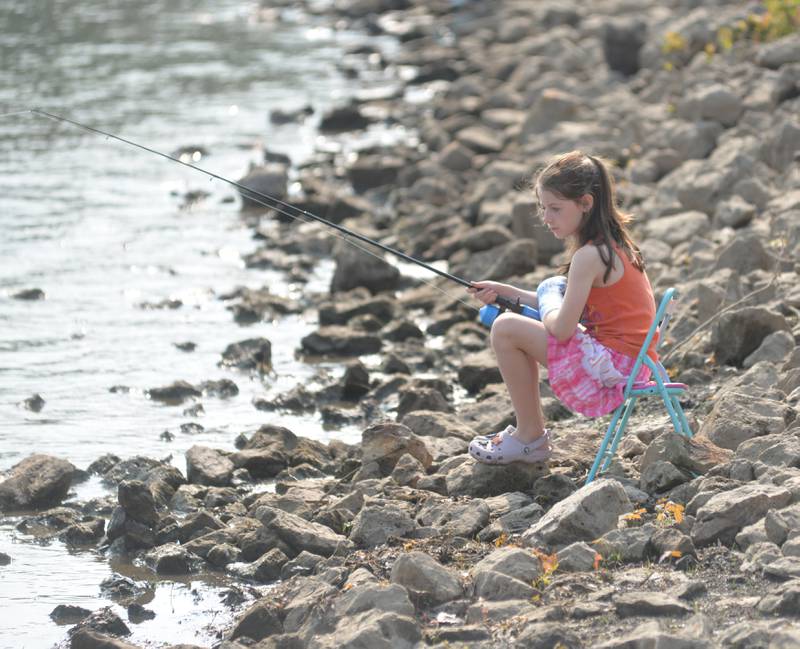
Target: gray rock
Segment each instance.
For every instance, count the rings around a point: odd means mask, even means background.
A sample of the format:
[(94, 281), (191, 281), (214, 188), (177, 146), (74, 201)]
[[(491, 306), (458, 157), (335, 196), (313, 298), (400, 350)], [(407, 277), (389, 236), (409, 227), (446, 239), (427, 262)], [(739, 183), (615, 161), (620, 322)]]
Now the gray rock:
[(309, 639), (308, 649), (341, 649), (345, 647), (361, 647), (373, 649), (414, 649), (423, 636), (413, 617), (389, 612), (367, 611), (341, 620), (332, 633), (320, 636), (315, 636)]
[[(254, 192), (281, 199), (285, 198), (287, 193), (288, 169), (286, 165), (275, 163), (253, 168), (244, 176), (237, 183)], [(243, 208), (257, 208), (264, 209), (264, 198), (240, 189), (239, 191), (242, 199)]]
[(523, 542), (527, 545), (544, 545), (556, 548), (565, 546), (578, 540), (593, 541), (615, 527), (619, 516), (631, 509), (631, 503), (621, 484), (615, 480), (599, 479), (583, 487), (555, 505), (537, 522), (523, 534)]
[(514, 645), (514, 649), (550, 649), (556, 647), (562, 647), (566, 649), (580, 649), (585, 646), (578, 635), (566, 625), (558, 623), (544, 622), (525, 624)]
[(490, 465), (476, 462), (470, 458), (446, 474), (447, 491), (450, 496), (465, 496), (482, 497), (495, 496), (511, 491), (531, 488), (538, 478), (547, 473), (548, 469), (545, 463), (529, 464), (518, 462), (507, 465)]
[(235, 466), (224, 451), (209, 448), (204, 446), (194, 445), (186, 452), (187, 478), (190, 483), (215, 486), (224, 486), (228, 485)]
[(412, 551), (399, 556), (393, 565), (390, 578), (392, 582), (404, 586), (411, 596), (412, 600), (423, 606), (436, 605), (445, 603), (463, 596), (463, 589), (456, 573), (440, 564), (428, 555), (422, 552)]
[(648, 493), (663, 493), (678, 485), (688, 481), (691, 475), (680, 470), (673, 463), (659, 460), (650, 463), (641, 470), (640, 485), (641, 489)]
[(778, 589), (762, 597), (757, 606), (759, 612), (766, 615), (782, 615), (786, 616), (797, 617), (800, 610), (800, 579), (794, 578), (780, 585)]
[(766, 361), (772, 363), (783, 363), (788, 356), (795, 348), (795, 343), (794, 338), (789, 331), (781, 330), (770, 334), (765, 337), (757, 349), (756, 349), (744, 359), (743, 367), (749, 368), (762, 361)]
[(363, 431), (361, 447), (362, 455), (362, 464), (366, 465), (372, 462), (377, 462), (382, 475), (389, 475), (402, 455), (409, 454), (420, 462), (426, 470), (431, 466), (432, 458), (426, 446), (424, 439), (416, 435), (406, 425), (391, 423), (381, 423), (369, 427)]
[(649, 220), (645, 225), (645, 232), (647, 236), (663, 241), (673, 247), (678, 244), (688, 241), (694, 237), (705, 234), (710, 229), (710, 220), (705, 213), (698, 211), (690, 211), (683, 213)]
[(764, 527), (769, 540), (779, 546), (782, 546), (788, 538), (793, 538), (800, 535), (800, 504), (796, 503), (783, 508), (773, 510), (767, 512), (764, 519)]
[(627, 527), (620, 529), (614, 529), (601, 536), (593, 546), (602, 556), (604, 560), (612, 562), (617, 561), (626, 563), (643, 561), (649, 555), (650, 545), (650, 540), (656, 530), (655, 526), (650, 522), (638, 527)]
[(696, 546), (704, 546), (718, 540), (725, 544), (730, 545), (739, 531), (746, 526), (752, 524), (766, 514), (770, 509), (780, 508), (788, 504), (791, 499), (791, 492), (781, 487), (751, 483), (713, 496), (701, 507), (697, 510), (697, 517), (691, 533), (692, 539)]
[(460, 439), (468, 441), (475, 437), (476, 432), (470, 427), (451, 414), (444, 413), (439, 411), (416, 410), (405, 414), (399, 421), (417, 435), (442, 438), (456, 437)]
[(707, 119), (716, 121), (729, 128), (736, 124), (743, 110), (742, 100), (727, 88), (720, 84), (701, 85), (697, 91), (688, 94), (678, 105), (677, 112), (679, 116), (686, 119), (695, 120)]
[(595, 565), (599, 554), (596, 549), (585, 542), (576, 542), (565, 547), (557, 553), (558, 565), (559, 569), (569, 572), (583, 572), (595, 570)]
[(296, 556), (304, 550), (316, 554), (327, 557), (338, 551), (343, 552), (348, 551), (353, 547), (347, 538), (334, 532), (326, 526), (308, 521), (300, 517), (269, 506), (257, 507), (254, 517), (259, 520), (266, 530), (275, 534), (290, 550), (290, 557)]
[(12, 467), (8, 472), (5, 479), (0, 484), (0, 510), (8, 511), (45, 508), (57, 505), (66, 497), (76, 468), (68, 461), (44, 454), (35, 454), (29, 456)]
[(596, 649), (636, 649), (646, 647), (655, 647), (667, 649), (711, 649), (716, 646), (711, 640), (700, 638), (694, 638), (674, 633), (668, 630), (662, 630), (657, 622), (653, 621), (640, 625), (630, 632), (622, 636), (597, 645)]
[(778, 331), (790, 331), (791, 328), (783, 315), (763, 307), (742, 307), (733, 311), (724, 313), (715, 324), (712, 331), (711, 346), (716, 358), (719, 363), (741, 366), (746, 358), (758, 348), (767, 336)]
[(406, 537), (418, 527), (407, 511), (394, 504), (366, 503), (354, 520), (349, 538), (359, 546), (369, 548), (384, 544), (391, 536)]
[(153, 569), (157, 574), (166, 575), (178, 575), (187, 574), (192, 571), (193, 555), (181, 546), (172, 543), (168, 543), (152, 550), (145, 555), (145, 563)]
[(272, 366), (271, 343), (267, 338), (252, 338), (229, 344), (222, 353), (220, 365), (235, 367), (244, 370), (256, 370), (263, 373), (268, 372)]
[(264, 601), (257, 601), (246, 610), (231, 631), (230, 639), (235, 640), (242, 637), (246, 637), (258, 641), (268, 636), (284, 632), (277, 612), (273, 605)]
[(782, 432), (785, 428), (784, 413), (786, 407), (775, 401), (740, 392), (726, 392), (719, 398), (699, 429), (698, 436), (706, 437), (719, 447), (737, 451), (737, 457), (751, 458), (738, 452), (740, 445), (750, 439)]
[(739, 196), (735, 195), (719, 203), (716, 207), (714, 214), (714, 224), (718, 227), (742, 228), (751, 222), (755, 216), (756, 212), (756, 207)]
[(474, 596), (490, 600), (515, 599), (528, 599), (536, 592), (529, 584), (542, 575), (541, 561), (529, 551), (514, 547), (505, 547), (494, 551), (476, 564), (471, 570), (474, 586)]
[(772, 69), (777, 69), (787, 64), (796, 63), (800, 62), (800, 36), (796, 34), (791, 34), (771, 43), (766, 43), (759, 47), (756, 54), (756, 63), (760, 66)]
[[(733, 269), (741, 275), (745, 275), (755, 270), (770, 270), (775, 266), (775, 261), (768, 251), (759, 237), (753, 233), (742, 233), (731, 240), (729, 244), (720, 251), (714, 264), (714, 269)], [(752, 349), (757, 348), (764, 336), (761, 337)]]
[(80, 628), (74, 632), (70, 639), (70, 649), (140, 649), (139, 646), (107, 634), (103, 633), (87, 628)]
[(478, 534), (478, 540), (485, 542), (492, 541), (504, 535), (515, 535), (523, 532), (534, 523), (539, 520), (544, 513), (542, 506), (537, 503), (531, 503), (502, 515), (489, 525), (483, 528)]
[(438, 501), (431, 499), (417, 512), (417, 520), (423, 525), (434, 527), (443, 535), (471, 538), (480, 530), (488, 524), (490, 512), (488, 505), (480, 499), (474, 499), (463, 502), (454, 502), (448, 499)]
[(681, 616), (693, 612), (693, 608), (676, 598), (661, 592), (629, 592), (620, 594), (612, 599), (617, 613), (620, 617), (647, 616)]
[(357, 331), (346, 327), (334, 326), (325, 326), (301, 338), (301, 348), (304, 353), (319, 356), (358, 356), (376, 353), (382, 348), (382, 342), (380, 337), (372, 334)]
[(124, 509), (127, 516), (144, 524), (152, 527), (158, 522), (159, 516), (156, 510), (155, 500), (151, 491), (145, 483), (137, 480), (122, 481), (118, 487), (118, 498), (120, 506)]

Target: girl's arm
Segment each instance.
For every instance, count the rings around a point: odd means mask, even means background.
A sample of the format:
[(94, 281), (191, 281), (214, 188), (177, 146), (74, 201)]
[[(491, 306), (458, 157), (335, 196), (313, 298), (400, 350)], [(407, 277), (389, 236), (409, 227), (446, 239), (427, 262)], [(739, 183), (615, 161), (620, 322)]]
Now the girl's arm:
[(605, 268), (595, 246), (584, 246), (577, 251), (572, 258), (567, 283), (567, 288), (561, 308), (549, 312), (542, 321), (548, 332), (560, 341), (565, 341), (574, 334), (583, 312), (594, 281)]
[(530, 306), (534, 308), (538, 307), (538, 301), (535, 291), (526, 291), (510, 285), (492, 281), (485, 280), (481, 281), (472, 282), (472, 286), (467, 289), (470, 294), (486, 304), (493, 304), (498, 296), (504, 297), (514, 301), (518, 300), (523, 304)]

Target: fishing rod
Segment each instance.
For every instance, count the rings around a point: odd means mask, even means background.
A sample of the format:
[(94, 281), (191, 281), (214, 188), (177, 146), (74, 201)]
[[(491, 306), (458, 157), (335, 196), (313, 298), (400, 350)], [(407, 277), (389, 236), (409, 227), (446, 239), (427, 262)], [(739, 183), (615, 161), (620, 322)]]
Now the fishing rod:
[[(316, 221), (347, 236), (380, 249), (403, 260), (417, 265), (433, 273), (467, 288), (473, 287), (474, 283), (435, 267), (387, 245), (383, 244), (355, 231), (286, 202), (275, 196), (251, 189), (240, 183), (165, 153), (123, 137), (38, 108), (32, 108), (27, 111), (19, 111), (8, 115), (27, 112), (56, 121), (66, 123), (91, 133), (109, 138), (177, 163), (234, 187), (258, 203), (288, 217), (302, 221), (301, 216)], [(507, 310), (537, 319), (539, 315), (537, 310), (516, 300), (498, 296), (493, 305), (485, 305), (479, 310), (481, 323), (490, 326), (499, 313)], [(360, 246), (356, 246), (366, 252), (374, 254)]]

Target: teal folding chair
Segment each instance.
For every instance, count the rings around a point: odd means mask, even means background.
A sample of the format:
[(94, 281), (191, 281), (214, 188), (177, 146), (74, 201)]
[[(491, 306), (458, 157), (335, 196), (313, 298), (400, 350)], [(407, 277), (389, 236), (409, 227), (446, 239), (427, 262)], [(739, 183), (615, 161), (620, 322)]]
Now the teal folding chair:
[[(607, 470), (615, 454), (629, 419), (639, 398), (649, 396), (659, 396), (663, 401), (675, 431), (690, 438), (692, 433), (687, 419), (677, 398), (688, 389), (684, 383), (671, 382), (666, 370), (660, 362), (654, 362), (647, 354), (647, 350), (657, 332), (659, 333), (657, 348), (661, 347), (677, 298), (677, 293), (674, 288), (669, 288), (665, 293), (657, 310), (656, 315), (643, 344), (637, 356), (635, 364), (625, 387), (623, 403), (615, 410), (586, 481), (588, 485), (598, 474)], [(646, 382), (636, 382), (635, 378), (643, 364), (651, 369), (651, 379)]]

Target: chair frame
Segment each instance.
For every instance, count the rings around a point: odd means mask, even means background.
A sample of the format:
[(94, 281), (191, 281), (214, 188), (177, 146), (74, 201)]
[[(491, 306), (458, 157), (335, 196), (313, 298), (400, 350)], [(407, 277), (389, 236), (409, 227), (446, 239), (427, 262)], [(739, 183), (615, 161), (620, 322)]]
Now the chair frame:
[[(678, 297), (677, 291), (673, 288), (668, 288), (663, 296), (653, 321), (637, 357), (633, 368), (625, 386), (623, 403), (615, 410), (585, 483), (589, 485), (598, 474), (607, 470), (615, 454), (623, 435), (630, 416), (638, 399), (647, 396), (658, 396), (662, 399), (675, 431), (687, 437), (692, 437), (692, 431), (678, 399), (688, 388), (685, 384), (671, 382), (668, 374), (661, 362), (655, 362), (647, 355), (647, 351), (654, 337), (658, 332), (659, 338), (655, 349), (661, 346)], [(651, 379), (646, 382), (636, 382), (635, 378), (643, 364), (651, 370)]]

